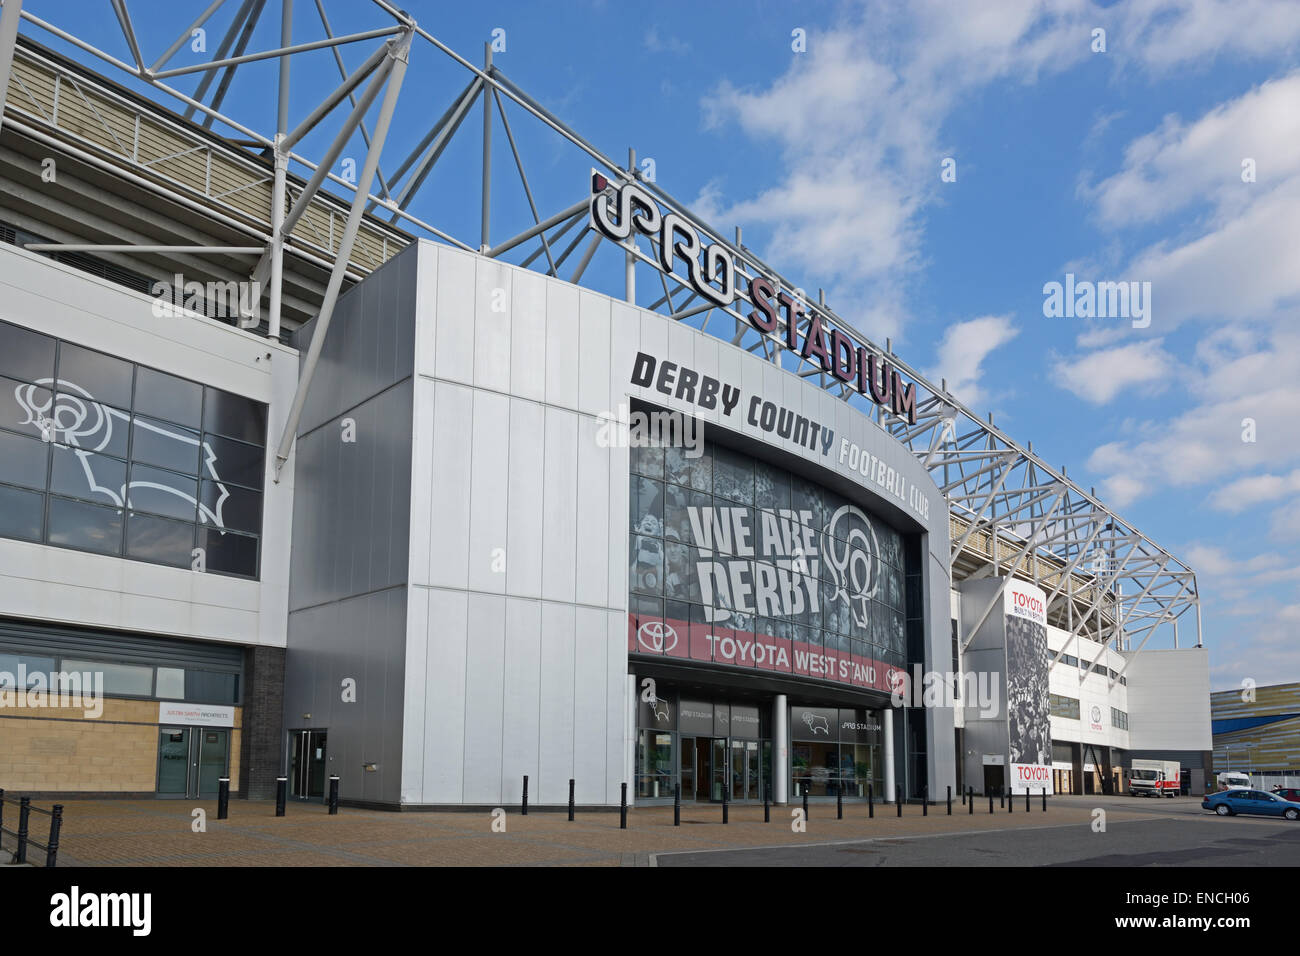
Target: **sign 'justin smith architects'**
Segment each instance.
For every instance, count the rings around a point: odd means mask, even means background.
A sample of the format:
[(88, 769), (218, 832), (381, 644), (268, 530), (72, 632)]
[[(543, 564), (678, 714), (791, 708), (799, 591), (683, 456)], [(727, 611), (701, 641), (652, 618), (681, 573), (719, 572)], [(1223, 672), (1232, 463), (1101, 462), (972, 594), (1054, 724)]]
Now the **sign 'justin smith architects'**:
[[(804, 312), (799, 301), (782, 290), (778, 281), (759, 275), (748, 280), (748, 298), (754, 309), (747, 318), (752, 326), (765, 336), (778, 337), (787, 349), (818, 365), (829, 374), (915, 425), (916, 421), (916, 385), (904, 383), (898, 371), (840, 330), (828, 327), (816, 312)], [(687, 266), (686, 279), (698, 294), (721, 308), (731, 308), (737, 297), (737, 271), (729, 253), (720, 244), (703, 245), (698, 232), (685, 218), (673, 212), (663, 212), (648, 191), (635, 182), (614, 183), (593, 169), (589, 220), (593, 228), (611, 240), (624, 243), (634, 230), (658, 240), (659, 266), (670, 275), (678, 258)], [(611, 208), (617, 210), (617, 218), (611, 218)]]

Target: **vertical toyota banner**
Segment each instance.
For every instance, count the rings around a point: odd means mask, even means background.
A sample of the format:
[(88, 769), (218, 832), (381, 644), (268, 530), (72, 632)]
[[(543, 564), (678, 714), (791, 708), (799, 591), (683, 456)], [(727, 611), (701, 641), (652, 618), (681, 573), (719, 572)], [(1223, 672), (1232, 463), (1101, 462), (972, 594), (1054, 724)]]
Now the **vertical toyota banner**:
[(1014, 791), (1048, 789), (1052, 787), (1048, 679), (1046, 606), (1044, 593), (1036, 587), (1011, 579), (1004, 593), (1003, 606), (1007, 663), (1008, 759), (1011, 786)]

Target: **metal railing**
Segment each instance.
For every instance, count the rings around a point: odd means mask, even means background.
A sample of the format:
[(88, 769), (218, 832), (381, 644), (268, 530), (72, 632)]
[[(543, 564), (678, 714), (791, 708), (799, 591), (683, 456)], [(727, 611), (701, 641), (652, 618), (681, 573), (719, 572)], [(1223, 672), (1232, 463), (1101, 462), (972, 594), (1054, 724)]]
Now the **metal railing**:
[[(6, 797), (4, 789), (0, 789), (0, 848), (6, 835), (16, 839), (16, 847), (13, 852), (11, 864), (27, 865), (27, 853), (31, 846), (45, 853), (45, 866), (50, 869), (56, 866), (62, 822), (63, 805), (55, 804), (48, 810), (32, 805), (30, 797), (25, 796), (18, 798)], [(42, 844), (30, 836), (30, 816), (33, 812), (50, 817), (50, 822), (47, 840)], [(6, 805), (18, 807), (18, 826), (15, 831), (4, 826)]]

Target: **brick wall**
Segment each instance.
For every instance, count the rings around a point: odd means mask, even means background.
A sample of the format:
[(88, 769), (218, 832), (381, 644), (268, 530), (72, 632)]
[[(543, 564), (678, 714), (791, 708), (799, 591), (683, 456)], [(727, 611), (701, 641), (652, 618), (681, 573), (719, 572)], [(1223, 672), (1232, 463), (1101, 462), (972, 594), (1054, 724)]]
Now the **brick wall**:
[(251, 647), (245, 651), (244, 732), (241, 736), (240, 765), (243, 769), (244, 783), (241, 793), (245, 796), (258, 799), (275, 798), (276, 777), (281, 773), (283, 757), (283, 700), (285, 648)]

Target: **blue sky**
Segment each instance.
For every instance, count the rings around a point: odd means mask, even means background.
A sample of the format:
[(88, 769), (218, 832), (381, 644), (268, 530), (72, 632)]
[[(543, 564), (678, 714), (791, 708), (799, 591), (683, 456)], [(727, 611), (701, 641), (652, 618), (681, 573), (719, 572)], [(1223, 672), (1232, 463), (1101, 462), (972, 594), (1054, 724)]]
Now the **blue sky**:
[[(944, 376), (957, 396), (1057, 465), (1197, 571), (1215, 689), (1300, 679), (1300, 143), (1300, 3), (1257, 0), (1142, 0), (1138, 2), (868, 3), (449, 4), (407, 0), (405, 7), (444, 43), (477, 64), (494, 28), (507, 31), (495, 63), (530, 94), (611, 157), (652, 157), (658, 184), (724, 230), (741, 224), (747, 244), (809, 290), (825, 287), (831, 307), (936, 379)], [(482, 115), (476, 107), (412, 208), (416, 214), (477, 246)], [(393, 170), (469, 77), (422, 41), (416, 46), (383, 165)], [(508, 111), (543, 217), (585, 197), (586, 158), (518, 110)], [(1151, 324), (1044, 317), (1043, 285), (1069, 272), (1081, 280), (1151, 282)], [(130, 59), (108, 3), (27, 1), (26, 9)], [(264, 133), (274, 127), (275, 66), (257, 63), (240, 69), (224, 110)], [(206, 4), (131, 0), (130, 8), (150, 63)], [(329, 53), (321, 52), (294, 79), (292, 117), (302, 118), (338, 78)], [(384, 25), (385, 15), (364, 0), (324, 0), (336, 33)], [(497, 241), (528, 225), (520, 192), (496, 187), (492, 235)], [(278, 39), (279, 4), (271, 1), (249, 49), (272, 48)], [(322, 37), (313, 0), (297, 0), (297, 41)], [(513, 163), (498, 122), (494, 162), (501, 184), (511, 183)], [(239, 4), (230, 0), (208, 25), (209, 57)], [(334, 133), (332, 126), (304, 140), (301, 153), (319, 156)], [(592, 268), (613, 282), (618, 254), (605, 250)], [(350, 68), (375, 47), (372, 41), (344, 49)], [(956, 160), (956, 182), (940, 181), (941, 162)], [(170, 66), (204, 60), (185, 46)], [(62, 50), (69, 48), (25, 24), (24, 32)], [(794, 29), (806, 30), (806, 52), (792, 51)], [(359, 164), (365, 148), (357, 137), (346, 153)], [(1255, 182), (1243, 182), (1242, 161), (1254, 160)], [(1246, 418), (1255, 421), (1255, 442), (1241, 440)], [(1096, 28), (1105, 29), (1105, 52), (1093, 51)], [(190, 93), (196, 76), (170, 81)]]

